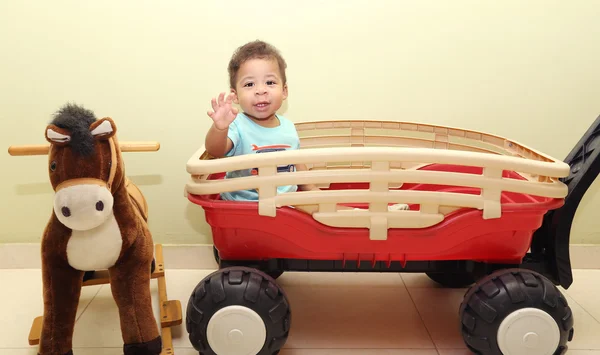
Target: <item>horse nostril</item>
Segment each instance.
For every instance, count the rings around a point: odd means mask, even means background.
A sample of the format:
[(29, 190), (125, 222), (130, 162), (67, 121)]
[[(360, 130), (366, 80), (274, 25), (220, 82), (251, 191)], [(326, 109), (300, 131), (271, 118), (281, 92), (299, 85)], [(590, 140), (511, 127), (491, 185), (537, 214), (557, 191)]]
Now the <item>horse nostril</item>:
[(104, 207), (104, 205), (102, 201), (98, 201), (96, 204), (96, 210), (99, 211), (103, 211)]
[(71, 215), (70, 209), (67, 207), (62, 207), (61, 211), (63, 215), (63, 216), (68, 217), (72, 216)]

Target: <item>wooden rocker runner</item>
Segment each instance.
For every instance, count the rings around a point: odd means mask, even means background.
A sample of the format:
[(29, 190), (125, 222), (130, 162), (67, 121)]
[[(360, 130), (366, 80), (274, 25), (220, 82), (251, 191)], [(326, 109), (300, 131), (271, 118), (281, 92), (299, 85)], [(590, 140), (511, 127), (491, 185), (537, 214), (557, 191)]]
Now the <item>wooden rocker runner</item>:
[[(29, 336), (29, 345), (39, 345), (38, 355), (73, 355), (72, 338), (81, 286), (110, 284), (113, 296), (119, 309), (124, 354), (173, 355), (171, 328), (183, 323), (180, 301), (167, 299), (164, 258), (161, 245), (154, 245), (147, 223), (148, 207), (142, 193), (125, 175), (121, 151), (157, 151), (160, 144), (152, 142), (118, 143), (116, 136), (116, 127), (111, 118), (96, 119), (93, 112), (75, 105), (65, 105), (56, 114), (51, 124), (46, 127), (45, 135), (50, 145), (14, 146), (9, 148), (9, 154), (15, 156), (47, 154), (50, 181), (55, 192), (53, 212), (44, 232), (41, 246), (44, 305), (44, 315), (34, 319)], [(153, 315), (149, 279), (157, 279), (158, 285), (161, 325), (160, 333)]]

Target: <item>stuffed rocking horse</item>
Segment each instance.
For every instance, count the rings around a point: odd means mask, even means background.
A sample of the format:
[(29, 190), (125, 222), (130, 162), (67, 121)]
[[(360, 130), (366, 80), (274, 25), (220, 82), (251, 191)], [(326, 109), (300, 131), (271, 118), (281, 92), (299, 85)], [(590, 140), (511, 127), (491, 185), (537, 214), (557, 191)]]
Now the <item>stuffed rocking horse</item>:
[(91, 111), (75, 105), (66, 105), (57, 112), (44, 133), (50, 143), (48, 172), (55, 193), (53, 212), (44, 232), (41, 245), (44, 311), (39, 350), (39, 355), (59, 355), (72, 354), (72, 338), (84, 272), (94, 270), (108, 270), (113, 297), (118, 307), (125, 355), (156, 355), (161, 353), (162, 345), (158, 327), (153, 314), (150, 291), (151, 265), (154, 256), (153, 240), (147, 224), (143, 209), (130, 196), (114, 122), (109, 117), (97, 120)]

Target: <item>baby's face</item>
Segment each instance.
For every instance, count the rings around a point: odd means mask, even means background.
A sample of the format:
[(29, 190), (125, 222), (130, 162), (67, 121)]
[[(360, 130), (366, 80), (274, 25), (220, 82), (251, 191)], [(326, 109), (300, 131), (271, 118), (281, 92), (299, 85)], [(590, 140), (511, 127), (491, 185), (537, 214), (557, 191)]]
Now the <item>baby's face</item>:
[(287, 85), (284, 85), (280, 74), (278, 63), (275, 59), (270, 60), (266, 59), (251, 59), (242, 64), (237, 74), (237, 79), (234, 102), (239, 104), (244, 112), (256, 119), (261, 120), (271, 119), (287, 97)]

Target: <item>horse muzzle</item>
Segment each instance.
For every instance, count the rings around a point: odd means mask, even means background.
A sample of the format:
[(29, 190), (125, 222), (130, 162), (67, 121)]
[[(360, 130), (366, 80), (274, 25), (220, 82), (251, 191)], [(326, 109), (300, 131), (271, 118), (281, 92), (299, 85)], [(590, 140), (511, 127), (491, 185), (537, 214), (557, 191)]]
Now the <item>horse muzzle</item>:
[(90, 230), (99, 226), (106, 221), (112, 212), (114, 200), (107, 182), (99, 179), (85, 178), (80, 179), (74, 179), (65, 181), (57, 186), (55, 190), (54, 205), (54, 211), (60, 222), (70, 229), (81, 231)]

